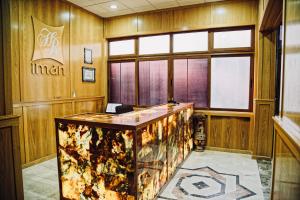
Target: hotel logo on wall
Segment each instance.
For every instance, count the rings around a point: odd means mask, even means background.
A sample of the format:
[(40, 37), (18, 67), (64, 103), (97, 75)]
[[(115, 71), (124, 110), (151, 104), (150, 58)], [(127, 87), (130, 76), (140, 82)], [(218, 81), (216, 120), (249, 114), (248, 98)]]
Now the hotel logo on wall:
[(63, 56), (62, 41), (64, 26), (56, 27), (51, 26), (47, 25), (33, 17), (32, 17), (34, 32), (34, 50), (32, 60), (32, 74), (53, 75), (64, 75)]

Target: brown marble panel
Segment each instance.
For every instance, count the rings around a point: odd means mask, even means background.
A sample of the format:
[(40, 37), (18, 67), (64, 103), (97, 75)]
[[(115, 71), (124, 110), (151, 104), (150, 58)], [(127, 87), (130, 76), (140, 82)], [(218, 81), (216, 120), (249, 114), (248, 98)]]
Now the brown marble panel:
[(109, 129), (78, 124), (65, 123), (58, 123), (58, 155), (61, 195), (63, 199), (115, 199), (117, 200), (134, 199), (135, 191), (134, 176), (135, 166), (133, 146), (134, 131)]
[(193, 140), (192, 136), (193, 132), (193, 123), (192, 118), (193, 110), (194, 109), (190, 108), (186, 110), (184, 110), (184, 125), (183, 123), (184, 131), (184, 158), (185, 160), (191, 151), (192, 151), (193, 147)]
[(138, 182), (138, 199), (153, 199), (158, 193), (161, 187), (166, 183), (167, 177), (167, 118), (163, 119), (148, 125), (144, 128), (140, 129), (137, 133), (137, 148)]

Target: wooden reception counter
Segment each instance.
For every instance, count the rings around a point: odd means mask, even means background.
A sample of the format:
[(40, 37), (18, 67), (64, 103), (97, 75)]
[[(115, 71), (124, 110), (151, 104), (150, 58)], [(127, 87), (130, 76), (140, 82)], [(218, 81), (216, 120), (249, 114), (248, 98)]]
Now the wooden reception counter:
[(183, 103), (176, 105), (165, 105), (157, 106), (142, 110), (118, 115), (100, 114), (83, 114), (70, 116), (62, 118), (56, 118), (57, 148), (60, 189), (61, 199), (81, 199), (132, 200), (139, 199), (143, 200), (155, 198), (161, 189), (173, 175), (176, 169), (188, 155), (192, 148), (192, 123), (193, 103)]

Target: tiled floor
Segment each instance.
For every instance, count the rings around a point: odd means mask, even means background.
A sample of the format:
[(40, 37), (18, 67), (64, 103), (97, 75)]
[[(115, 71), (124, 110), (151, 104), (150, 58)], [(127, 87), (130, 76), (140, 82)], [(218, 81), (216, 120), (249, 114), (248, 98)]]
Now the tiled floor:
[(58, 200), (59, 198), (58, 172), (57, 169), (57, 162), (56, 158), (51, 160), (47, 161), (31, 167), (24, 169), (23, 170), (23, 178), (24, 192), (25, 200)]
[(271, 191), (272, 179), (272, 165), (271, 161), (265, 160), (259, 160), (257, 161), (260, 175), (262, 187), (263, 187), (263, 192), (265, 200), (269, 200), (270, 198)]
[[(167, 199), (172, 200), (178, 200), (211, 199), (215, 200), (220, 199), (225, 200), (234, 199), (257, 200), (263, 200), (265, 194), (265, 200), (268, 200), (270, 182), (270, 162), (259, 162), (259, 170), (257, 162), (248, 155), (229, 153), (210, 151), (206, 151), (201, 153), (194, 151), (177, 172), (165, 189), (160, 195), (159, 200)], [(59, 200), (59, 194), (57, 168), (57, 162), (55, 158), (37, 165), (24, 169), (23, 174), (25, 200)], [(263, 188), (260, 182), (259, 171), (261, 172)]]

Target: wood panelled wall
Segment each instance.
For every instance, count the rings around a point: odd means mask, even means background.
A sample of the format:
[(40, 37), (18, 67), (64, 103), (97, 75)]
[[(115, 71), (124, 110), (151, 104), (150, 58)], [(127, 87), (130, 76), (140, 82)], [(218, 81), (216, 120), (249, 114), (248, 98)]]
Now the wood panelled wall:
[(203, 29), (219, 27), (225, 27), (238, 26), (253, 25), (257, 23), (257, 2), (254, 0), (241, 0), (237, 1), (233, 0), (231, 1), (225, 1), (210, 3), (208, 3), (181, 8), (170, 9), (161, 11), (149, 12), (105, 19), (105, 37), (108, 38), (137, 35), (170, 32), (176, 31), (191, 30)]
[(272, 116), (274, 116), (275, 90), (275, 68), (276, 54), (275, 31), (270, 33), (258, 33), (258, 49), (256, 75), (256, 97), (254, 100), (255, 124), (255, 141), (254, 156), (261, 156), (271, 158), (272, 156), (273, 134), (273, 127)]
[[(257, 61), (255, 72), (255, 92), (254, 107), (255, 121), (254, 146), (253, 157), (261, 157), (270, 158), (272, 157), (273, 143), (273, 123), (272, 118), (274, 115), (275, 91), (275, 74), (276, 52), (276, 35), (275, 31), (259, 32), (259, 27), (257, 27), (256, 38), (257, 38), (256, 45), (256, 63)], [(268, 16), (265, 13), (267, 7), (267, 3), (272, 1), (266, 1), (260, 0), (258, 7), (258, 25), (260, 25), (263, 19)]]
[[(2, 14), (0, 16), (0, 25), (1, 23), (0, 30), (0, 116), (5, 114), (5, 98), (4, 87), (5, 89), (4, 82), (4, 69), (3, 52), (3, 45), (2, 41), (3, 35), (3, 27), (2, 18)], [(1, 14), (2, 12), (2, 6), (0, 2), (0, 8)]]
[(23, 188), (22, 174), (20, 154), (19, 127), (19, 116), (12, 116), (12, 90), (11, 86), (12, 82), (11, 72), (12, 60), (12, 54), (11, 54), (13, 47), (11, 42), (10, 15), (12, 11), (11, 6), (11, 2), (7, 0), (2, 0), (0, 3), (0, 56), (0, 104), (0, 199), (22, 200), (24, 199)]
[(234, 152), (251, 154), (253, 151), (254, 143), (254, 117), (253, 113), (249, 112), (239, 113), (241, 112), (217, 111), (212, 111), (196, 110), (195, 113), (203, 114), (207, 116), (206, 132), (207, 134), (207, 148), (212, 150), (216, 150)]
[[(12, 43), (14, 47), (13, 54), (13, 63), (12, 68), (14, 113), (21, 116), (20, 132), (22, 164), (26, 166), (48, 158), (54, 155), (56, 151), (55, 142), (54, 117), (83, 112), (98, 112), (102, 111), (107, 89), (106, 70), (103, 31), (103, 19), (65, 1), (59, 0), (30, 0), (24, 1), (20, 0), (12, 1), (12, 9), (15, 11), (11, 13), (12, 29)], [(33, 74), (31, 70), (32, 58), (34, 47), (34, 30), (32, 18), (33, 17), (50, 26), (64, 26), (63, 37), (63, 41), (64, 75), (49, 75)], [(96, 69), (96, 82), (92, 83), (82, 82), (82, 66), (93, 67)], [(84, 64), (84, 48), (92, 49), (93, 64)], [(49, 63), (54, 61), (45, 59), (44, 62)]]
[[(137, 35), (141, 35), (173, 32), (223, 27), (231, 27), (253, 25), (257, 24), (257, 0), (233, 0), (231, 1), (225, 1), (201, 4), (180, 8), (176, 8), (159, 11), (148, 12), (109, 18), (105, 19), (104, 33), (106, 38), (113, 38)], [(246, 153), (254, 152), (254, 117), (253, 113), (238, 112), (204, 111), (197, 111), (208, 116), (207, 132), (207, 144), (210, 149)]]
[(30, 166), (31, 164), (39, 162), (45, 160), (54, 156), (56, 152), (56, 143), (54, 117), (62, 117), (68, 115), (83, 113), (88, 112), (101, 112), (103, 107), (104, 99), (103, 97), (87, 97), (85, 98), (73, 98), (61, 100), (54, 100), (50, 101), (29, 103), (15, 104), (14, 113), (21, 116), (20, 134), (21, 152), (21, 160), (24, 166)]
[(7, 0), (3, 0), (2, 2), (1, 0), (1, 20), (0, 33), (1, 37), (0, 40), (2, 40), (0, 43), (1, 44), (0, 49), (1, 47), (0, 64), (1, 64), (0, 69), (0, 79), (1, 77), (0, 84), (0, 96), (1, 94), (0, 101), (0, 115), (11, 115), (12, 113), (12, 93), (11, 89), (12, 83), (12, 76), (11, 78), (12, 71), (12, 67), (11, 69), (13, 54), (12, 56), (12, 51), (14, 48), (11, 41), (12, 41), (11, 34), (12, 30), (9, 28), (11, 24), (11, 20), (10, 18), (11, 12), (10, 7), (11, 9), (11, 2)]
[(24, 200), (23, 187), (22, 174), (21, 165), (20, 154), (19, 145), (20, 147), (19, 140), (19, 135), (18, 131), (19, 121), (19, 116), (14, 116), (9, 115), (5, 116), (0, 116), (0, 173), (0, 199), (20, 200)]
[[(12, 22), (16, 27), (16, 31), (12, 33), (14, 45), (16, 49), (21, 49), (18, 57), (18, 51), (15, 51), (15, 55), (13, 73), (13, 103), (23, 102), (41, 101), (74, 97), (100, 96), (104, 95), (106, 83), (104, 73), (106, 66), (103, 65), (103, 19), (87, 12), (82, 9), (60, 0), (53, 0), (37, 1), (33, 0), (23, 1), (14, 1), (16, 12), (12, 16)], [(34, 45), (34, 32), (32, 18), (34, 17), (48, 25), (55, 26), (64, 26), (63, 39), (63, 51), (65, 74), (64, 76), (37, 75), (33, 75), (31, 71), (31, 62)], [(95, 67), (97, 80), (95, 84), (91, 83), (83, 83), (81, 80), (81, 66)], [(93, 65), (85, 64), (83, 56), (84, 48), (88, 48), (93, 50)]]

